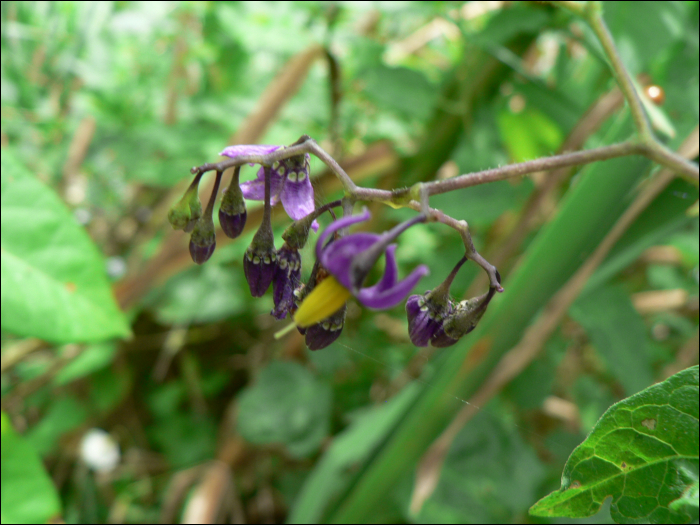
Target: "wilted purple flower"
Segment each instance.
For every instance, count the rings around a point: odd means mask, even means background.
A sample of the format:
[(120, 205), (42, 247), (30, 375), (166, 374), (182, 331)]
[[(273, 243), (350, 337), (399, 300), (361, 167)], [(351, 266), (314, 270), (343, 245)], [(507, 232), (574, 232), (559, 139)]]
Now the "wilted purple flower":
[[(391, 230), (382, 234), (367, 233), (363, 232), (347, 235), (324, 246), (326, 240), (337, 231), (370, 218), (370, 213), (366, 210), (361, 214), (334, 221), (319, 237), (316, 248), (317, 260), (331, 275), (318, 284), (309, 294), (294, 315), (295, 324), (302, 327), (309, 327), (328, 317), (339, 309), (352, 294), (365, 306), (375, 309), (388, 309), (402, 301), (421, 278), (429, 272), (427, 266), (421, 264), (403, 280), (398, 281), (395, 255), (396, 245), (389, 245), (397, 236), (411, 226), (426, 219), (422, 215), (398, 225)], [(386, 261), (384, 276), (374, 286), (362, 288), (365, 279), (373, 266), (382, 253), (385, 253)]]
[(449, 297), (449, 289), (461, 266), (466, 262), (467, 258), (463, 256), (442, 284), (422, 295), (411, 295), (407, 301), (406, 306), (409, 328), (409, 336), (414, 345), (424, 348), (441, 328), (445, 318), (453, 312), (454, 306)]
[(434, 301), (431, 295), (432, 291), (429, 291), (422, 295), (411, 295), (408, 299), (406, 305), (406, 309), (409, 327), (409, 336), (414, 346), (423, 347), (427, 346), (431, 339), (440, 329), (446, 316), (452, 313), (453, 307), (452, 301), (448, 299), (445, 303), (441, 304)]
[[(295, 220), (302, 218), (315, 210), (314, 197), (314, 190), (309, 178), (309, 153), (288, 158), (274, 163), (271, 168), (271, 203), (272, 207), (281, 200), (283, 206), (288, 215)], [(219, 154), (233, 158), (243, 155), (265, 155), (284, 147), (275, 145), (235, 145), (226, 148)], [(241, 183), (240, 187), (245, 198), (252, 200), (264, 200), (264, 168), (261, 167), (257, 174), (257, 180)], [(318, 224), (315, 220), (311, 227), (317, 232)]]
[(460, 302), (454, 309), (452, 313), (447, 316), (438, 330), (433, 336), (431, 340), (431, 345), (435, 347), (447, 347), (453, 345), (463, 336), (471, 332), (477, 325), (480, 320), (483, 316), (490, 301), (496, 292), (496, 288), (491, 287), (487, 293), (481, 296)]
[(283, 319), (294, 306), (294, 292), (301, 280), (301, 257), (297, 249), (293, 249), (286, 242), (277, 253), (277, 264), (272, 282), (273, 288), (273, 292), (274, 308), (271, 313), (276, 319)]

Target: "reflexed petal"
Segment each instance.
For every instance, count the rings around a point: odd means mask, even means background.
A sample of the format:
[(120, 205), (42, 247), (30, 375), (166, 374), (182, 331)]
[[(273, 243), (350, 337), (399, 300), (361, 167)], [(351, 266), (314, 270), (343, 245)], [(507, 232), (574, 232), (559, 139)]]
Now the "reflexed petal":
[(220, 154), (222, 156), (226, 156), (233, 158), (243, 155), (265, 155), (281, 148), (283, 146), (269, 145), (233, 145), (225, 148)]
[[(332, 274), (348, 289), (352, 288), (351, 269), (352, 260), (357, 254), (373, 245), (379, 237), (377, 234), (361, 232), (358, 232), (336, 240), (326, 247), (319, 258), (319, 262)], [(323, 237), (326, 231), (320, 235)]]
[[(365, 208), (362, 213), (343, 218), (335, 221), (330, 224), (319, 237), (316, 247), (316, 254), (318, 259), (322, 259), (322, 249), (329, 236), (341, 229), (360, 222), (367, 221), (371, 216), (368, 210)], [(375, 234), (370, 234), (375, 236), (375, 240), (379, 236)]]
[(397, 281), (398, 271), (395, 255), (397, 245), (393, 244), (387, 247), (385, 254), (385, 271), (380, 281), (372, 287), (364, 288), (368, 293), (375, 294), (380, 293), (394, 286)]
[(365, 306), (375, 309), (388, 309), (398, 304), (410, 293), (413, 288), (422, 277), (430, 272), (426, 265), (420, 265), (404, 279), (391, 288), (380, 292), (370, 289), (361, 289), (356, 295), (359, 301)]

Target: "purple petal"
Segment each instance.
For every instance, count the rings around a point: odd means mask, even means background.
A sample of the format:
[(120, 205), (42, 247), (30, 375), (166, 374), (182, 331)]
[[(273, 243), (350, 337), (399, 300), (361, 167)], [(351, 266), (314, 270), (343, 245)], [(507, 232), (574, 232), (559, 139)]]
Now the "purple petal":
[(430, 344), (434, 347), (442, 348), (452, 346), (458, 342), (458, 340), (451, 337), (446, 334), (444, 330), (444, 326), (441, 324), (435, 334), (431, 337)]
[(384, 274), (379, 282), (373, 286), (364, 289), (368, 293), (375, 294), (380, 293), (392, 287), (396, 284), (398, 274), (397, 269), (397, 265), (395, 257), (395, 253), (397, 245), (393, 244), (388, 246), (385, 255), (385, 270)]
[[(352, 289), (351, 268), (352, 259), (359, 253), (365, 250), (377, 242), (379, 235), (371, 233), (362, 232), (358, 232), (334, 241), (322, 251), (319, 261), (329, 272), (335, 276), (342, 285), (349, 289)], [(328, 227), (321, 235), (319, 239), (319, 244), (328, 229)]]
[(277, 253), (277, 258), (278, 262), (273, 279), (273, 296), (274, 308), (271, 313), (276, 319), (284, 319), (294, 306), (294, 291), (299, 284), (301, 277), (301, 257), (297, 250), (286, 249), (285, 244)]
[(231, 158), (244, 155), (265, 155), (281, 148), (283, 146), (263, 145), (233, 145), (225, 148), (220, 154), (222, 156), (227, 156)]
[(442, 326), (442, 320), (435, 319), (431, 312), (430, 307), (426, 304), (425, 297), (420, 295), (411, 295), (407, 301), (406, 307), (409, 329), (409, 337), (414, 345), (420, 347), (426, 347), (431, 339)]
[(379, 292), (370, 288), (361, 289), (356, 295), (357, 298), (364, 306), (375, 309), (388, 309), (398, 304), (410, 293), (413, 288), (422, 277), (430, 272), (426, 265), (420, 265), (404, 279), (391, 288), (383, 291)]
[(371, 216), (368, 210), (365, 208), (361, 214), (353, 215), (335, 221), (330, 224), (319, 237), (316, 247), (316, 254), (318, 259), (322, 259), (322, 248), (329, 236), (338, 230), (360, 222), (367, 221)]
[(291, 218), (295, 220), (301, 219), (311, 213), (315, 210), (314, 197), (314, 190), (308, 176), (304, 176), (302, 181), (293, 180), (288, 177), (285, 178), (284, 185), (281, 194), (281, 198), (284, 209)]
[[(261, 181), (259, 175), (257, 180), (245, 182), (240, 184), (240, 187), (244, 197), (249, 200), (264, 200), (264, 174)], [(279, 195), (283, 188), (283, 181), (281, 177), (275, 177), (274, 170), (271, 179), (271, 206), (273, 206), (279, 202)]]

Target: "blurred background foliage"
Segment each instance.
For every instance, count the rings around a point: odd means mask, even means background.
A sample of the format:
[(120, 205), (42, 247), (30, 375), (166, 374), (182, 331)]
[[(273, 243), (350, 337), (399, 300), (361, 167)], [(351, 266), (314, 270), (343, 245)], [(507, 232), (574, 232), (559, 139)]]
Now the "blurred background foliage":
[[(432, 522), (524, 522), (533, 502), (558, 487), (564, 461), (610, 405), (698, 361), (698, 218), (686, 212), (698, 200), (697, 188), (681, 180), (672, 181), (625, 232), (537, 356), (452, 438), (435, 489), (416, 507), (417, 465), (428, 447), (473, 395), (441, 374), (451, 359), (463, 363), (471, 341), (439, 352), (410, 345), (403, 308), (376, 313), (351, 304), (342, 338), (325, 350), (310, 353), (296, 334), (275, 342), (271, 294), (253, 301), (243, 277), (242, 258), (261, 214), (257, 203), (250, 203), (247, 233), (232, 243), (219, 234), (217, 252), (202, 268), (189, 261), (186, 235), (170, 230), (165, 214), (188, 184), (190, 166), (217, 160), (217, 153), (232, 143), (290, 144), (303, 133), (311, 135), (363, 185), (389, 189), (623, 139), (631, 132), (630, 119), (593, 34), (582, 21), (549, 5), (502, 2), (3, 2), (1, 47), (2, 187), (2, 521), (139, 522), (180, 520), (250, 522), (344, 520), (356, 487), (380, 487), (381, 504), (369, 503), (356, 514), (373, 521)], [(656, 167), (631, 157), (574, 170), (493, 183), (434, 197), (430, 204), (470, 224), (476, 247), (500, 269), (506, 290), (486, 316), (484, 332), (503, 336), (503, 352), (518, 342), (545, 303), (587, 258)], [(642, 88), (657, 134), (675, 150), (698, 124), (698, 3), (690, 2), (610, 3), (603, 13), (627, 67)], [(403, 274), (420, 262), (431, 267), (418, 292), (439, 284), (463, 253), (455, 232), (430, 224), (416, 226), (400, 239), (397, 253)], [(109, 432), (101, 446), (121, 454), (101, 468), (90, 462), (84, 437), (93, 426)], [(482, 293), (487, 281), (468, 263), (452, 287), (455, 297)], [(340, 197), (339, 184), (313, 159), (317, 202)], [(414, 214), (373, 205), (372, 230), (380, 231)], [(416, 425), (415, 450), (398, 446)], [(278, 209), (272, 216), (278, 235), (288, 220)], [(589, 211), (570, 202), (590, 190)], [(555, 233), (567, 212), (572, 217), (564, 233)], [(547, 282), (535, 292), (517, 284)], [(304, 268), (311, 268), (311, 249), (306, 248)], [(604, 511), (591, 521), (609, 522)]]

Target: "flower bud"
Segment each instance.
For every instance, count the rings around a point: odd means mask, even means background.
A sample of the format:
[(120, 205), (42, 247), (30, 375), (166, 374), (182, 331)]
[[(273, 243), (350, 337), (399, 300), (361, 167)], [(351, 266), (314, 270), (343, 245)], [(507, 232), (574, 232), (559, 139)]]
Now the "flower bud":
[(273, 286), (273, 298), (275, 306), (271, 313), (277, 319), (284, 319), (288, 313), (294, 306), (294, 292), (300, 282), (301, 276), (301, 257), (298, 250), (290, 248), (286, 242), (277, 253), (277, 264), (272, 282)]
[(245, 275), (250, 289), (251, 295), (255, 297), (260, 297), (264, 295), (272, 282), (277, 266), (277, 255), (274, 243), (273, 235), (269, 221), (263, 221), (251, 244), (246, 251), (243, 262)]
[(235, 170), (229, 187), (225, 191), (219, 211), (219, 220), (223, 231), (229, 238), (236, 239), (242, 232), (246, 223), (247, 215), (245, 201), (239, 185), (239, 178), (240, 166), (236, 166)]
[(305, 342), (310, 350), (319, 350), (328, 346), (336, 340), (341, 334), (344, 324), (346, 314), (347, 306), (343, 305), (338, 311), (323, 321), (317, 324), (311, 326), (306, 329), (305, 338)]
[(460, 302), (455, 308), (453, 312), (445, 318), (441, 328), (435, 334), (431, 340), (432, 346), (439, 347), (445, 347), (453, 345), (462, 337), (470, 332), (475, 328), (485, 312), (488, 305), (496, 290), (495, 288), (490, 288), (488, 293), (481, 296)]
[(202, 207), (198, 195), (198, 186), (199, 178), (196, 178), (195, 180), (182, 197), (168, 212), (168, 219), (174, 230), (183, 230), (191, 233), (197, 221), (202, 215)]
[(214, 251), (216, 246), (215, 230), (211, 215), (206, 215), (198, 219), (194, 227), (190, 238), (189, 249), (193, 261), (198, 264), (203, 264), (210, 258)]

